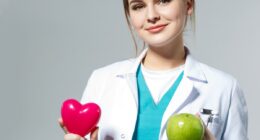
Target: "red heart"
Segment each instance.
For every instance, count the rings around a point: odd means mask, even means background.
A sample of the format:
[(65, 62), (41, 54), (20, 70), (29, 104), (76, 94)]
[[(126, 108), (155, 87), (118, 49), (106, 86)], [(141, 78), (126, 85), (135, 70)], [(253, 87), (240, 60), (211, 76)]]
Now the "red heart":
[(66, 126), (67, 129), (69, 133), (72, 133), (77, 134), (83, 137), (93, 130), (96, 126), (100, 118), (101, 114), (101, 110), (99, 106), (97, 104), (93, 103), (88, 103), (83, 105), (76, 100), (74, 99), (69, 99), (65, 101), (64, 100), (61, 110), (61, 115), (63, 120), (64, 126)]

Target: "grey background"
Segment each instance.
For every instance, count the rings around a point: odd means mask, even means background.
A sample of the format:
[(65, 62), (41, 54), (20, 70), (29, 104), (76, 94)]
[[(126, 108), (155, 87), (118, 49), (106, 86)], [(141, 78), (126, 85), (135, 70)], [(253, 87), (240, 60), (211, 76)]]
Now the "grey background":
[[(63, 133), (58, 125), (57, 120), (60, 114), (60, 108), (62, 101), (68, 98), (73, 98), (80, 99), (88, 78), (92, 70), (111, 63), (131, 57), (135, 57), (135, 52), (131, 38), (124, 18), (122, 0), (112, 1), (66, 0), (0, 0), (0, 129), (1, 139), (6, 140), (13, 140), (17, 139), (26, 140), (48, 140), (63, 139)], [(260, 87), (258, 84), (259, 80), (260, 62), (259, 50), (260, 45), (259, 41), (260, 21), (259, 15), (260, 11), (258, 0), (221, 0), (215, 1), (203, 0), (197, 2), (197, 24), (195, 37), (192, 37), (190, 32), (186, 32), (187, 43), (190, 47), (194, 56), (201, 61), (231, 74), (239, 80), (241, 85), (244, 90), (249, 110), (249, 135), (251, 140), (256, 140), (258, 135), (260, 113), (259, 107)]]

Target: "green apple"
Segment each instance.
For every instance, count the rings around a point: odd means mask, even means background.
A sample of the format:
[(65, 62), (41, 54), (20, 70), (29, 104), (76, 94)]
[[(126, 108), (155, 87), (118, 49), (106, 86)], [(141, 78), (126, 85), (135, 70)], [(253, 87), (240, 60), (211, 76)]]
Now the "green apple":
[(168, 120), (166, 130), (168, 140), (203, 140), (204, 132), (204, 126), (202, 120), (194, 115), (187, 113), (183, 113), (179, 114), (176, 114), (171, 116)]

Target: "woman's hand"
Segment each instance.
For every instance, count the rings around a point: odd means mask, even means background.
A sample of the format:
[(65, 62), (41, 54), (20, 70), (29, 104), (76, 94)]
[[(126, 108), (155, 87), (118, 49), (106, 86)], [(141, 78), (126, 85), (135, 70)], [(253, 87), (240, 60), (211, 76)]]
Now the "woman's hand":
[[(216, 140), (216, 139), (213, 135), (209, 130), (203, 121), (202, 120), (204, 127), (204, 136), (203, 140)], [(201, 119), (199, 113), (197, 113), (196, 116), (200, 119)]]
[(216, 140), (216, 139), (213, 135), (209, 130), (205, 124), (204, 125), (205, 131), (204, 135), (204, 139), (202, 140)]
[[(59, 118), (58, 121), (60, 126), (63, 130), (65, 132), (64, 139), (65, 140), (86, 140), (86, 139), (76, 134), (73, 134), (68, 132), (66, 127), (64, 126), (62, 118)], [(90, 136), (90, 140), (97, 140), (98, 130), (98, 128), (95, 129), (95, 130), (91, 132)]]

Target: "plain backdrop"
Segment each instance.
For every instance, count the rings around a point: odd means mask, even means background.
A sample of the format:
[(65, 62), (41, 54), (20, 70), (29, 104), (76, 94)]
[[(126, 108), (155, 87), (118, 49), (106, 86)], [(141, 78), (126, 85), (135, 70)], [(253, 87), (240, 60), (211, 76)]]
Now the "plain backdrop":
[[(88, 78), (93, 70), (111, 63), (133, 57), (135, 57), (135, 51), (131, 37), (124, 17), (122, 0), (105, 1), (75, 0), (0, 0), (0, 130), (0, 140), (59, 140), (63, 139), (63, 132), (59, 127), (57, 120), (60, 115), (60, 108), (63, 101), (68, 98), (75, 98), (79, 100), (86, 85)], [(248, 106), (249, 114), (249, 136), (251, 140), (256, 140), (259, 132), (260, 104), (259, 100), (260, 96), (259, 76), (260, 68), (260, 41), (259, 33), (260, 31), (260, 15), (259, 0), (202, 0), (197, 1), (196, 14), (196, 32), (194, 36), (188, 30), (185, 34), (186, 42), (195, 58), (207, 64), (229, 73), (237, 78), (244, 90)]]

